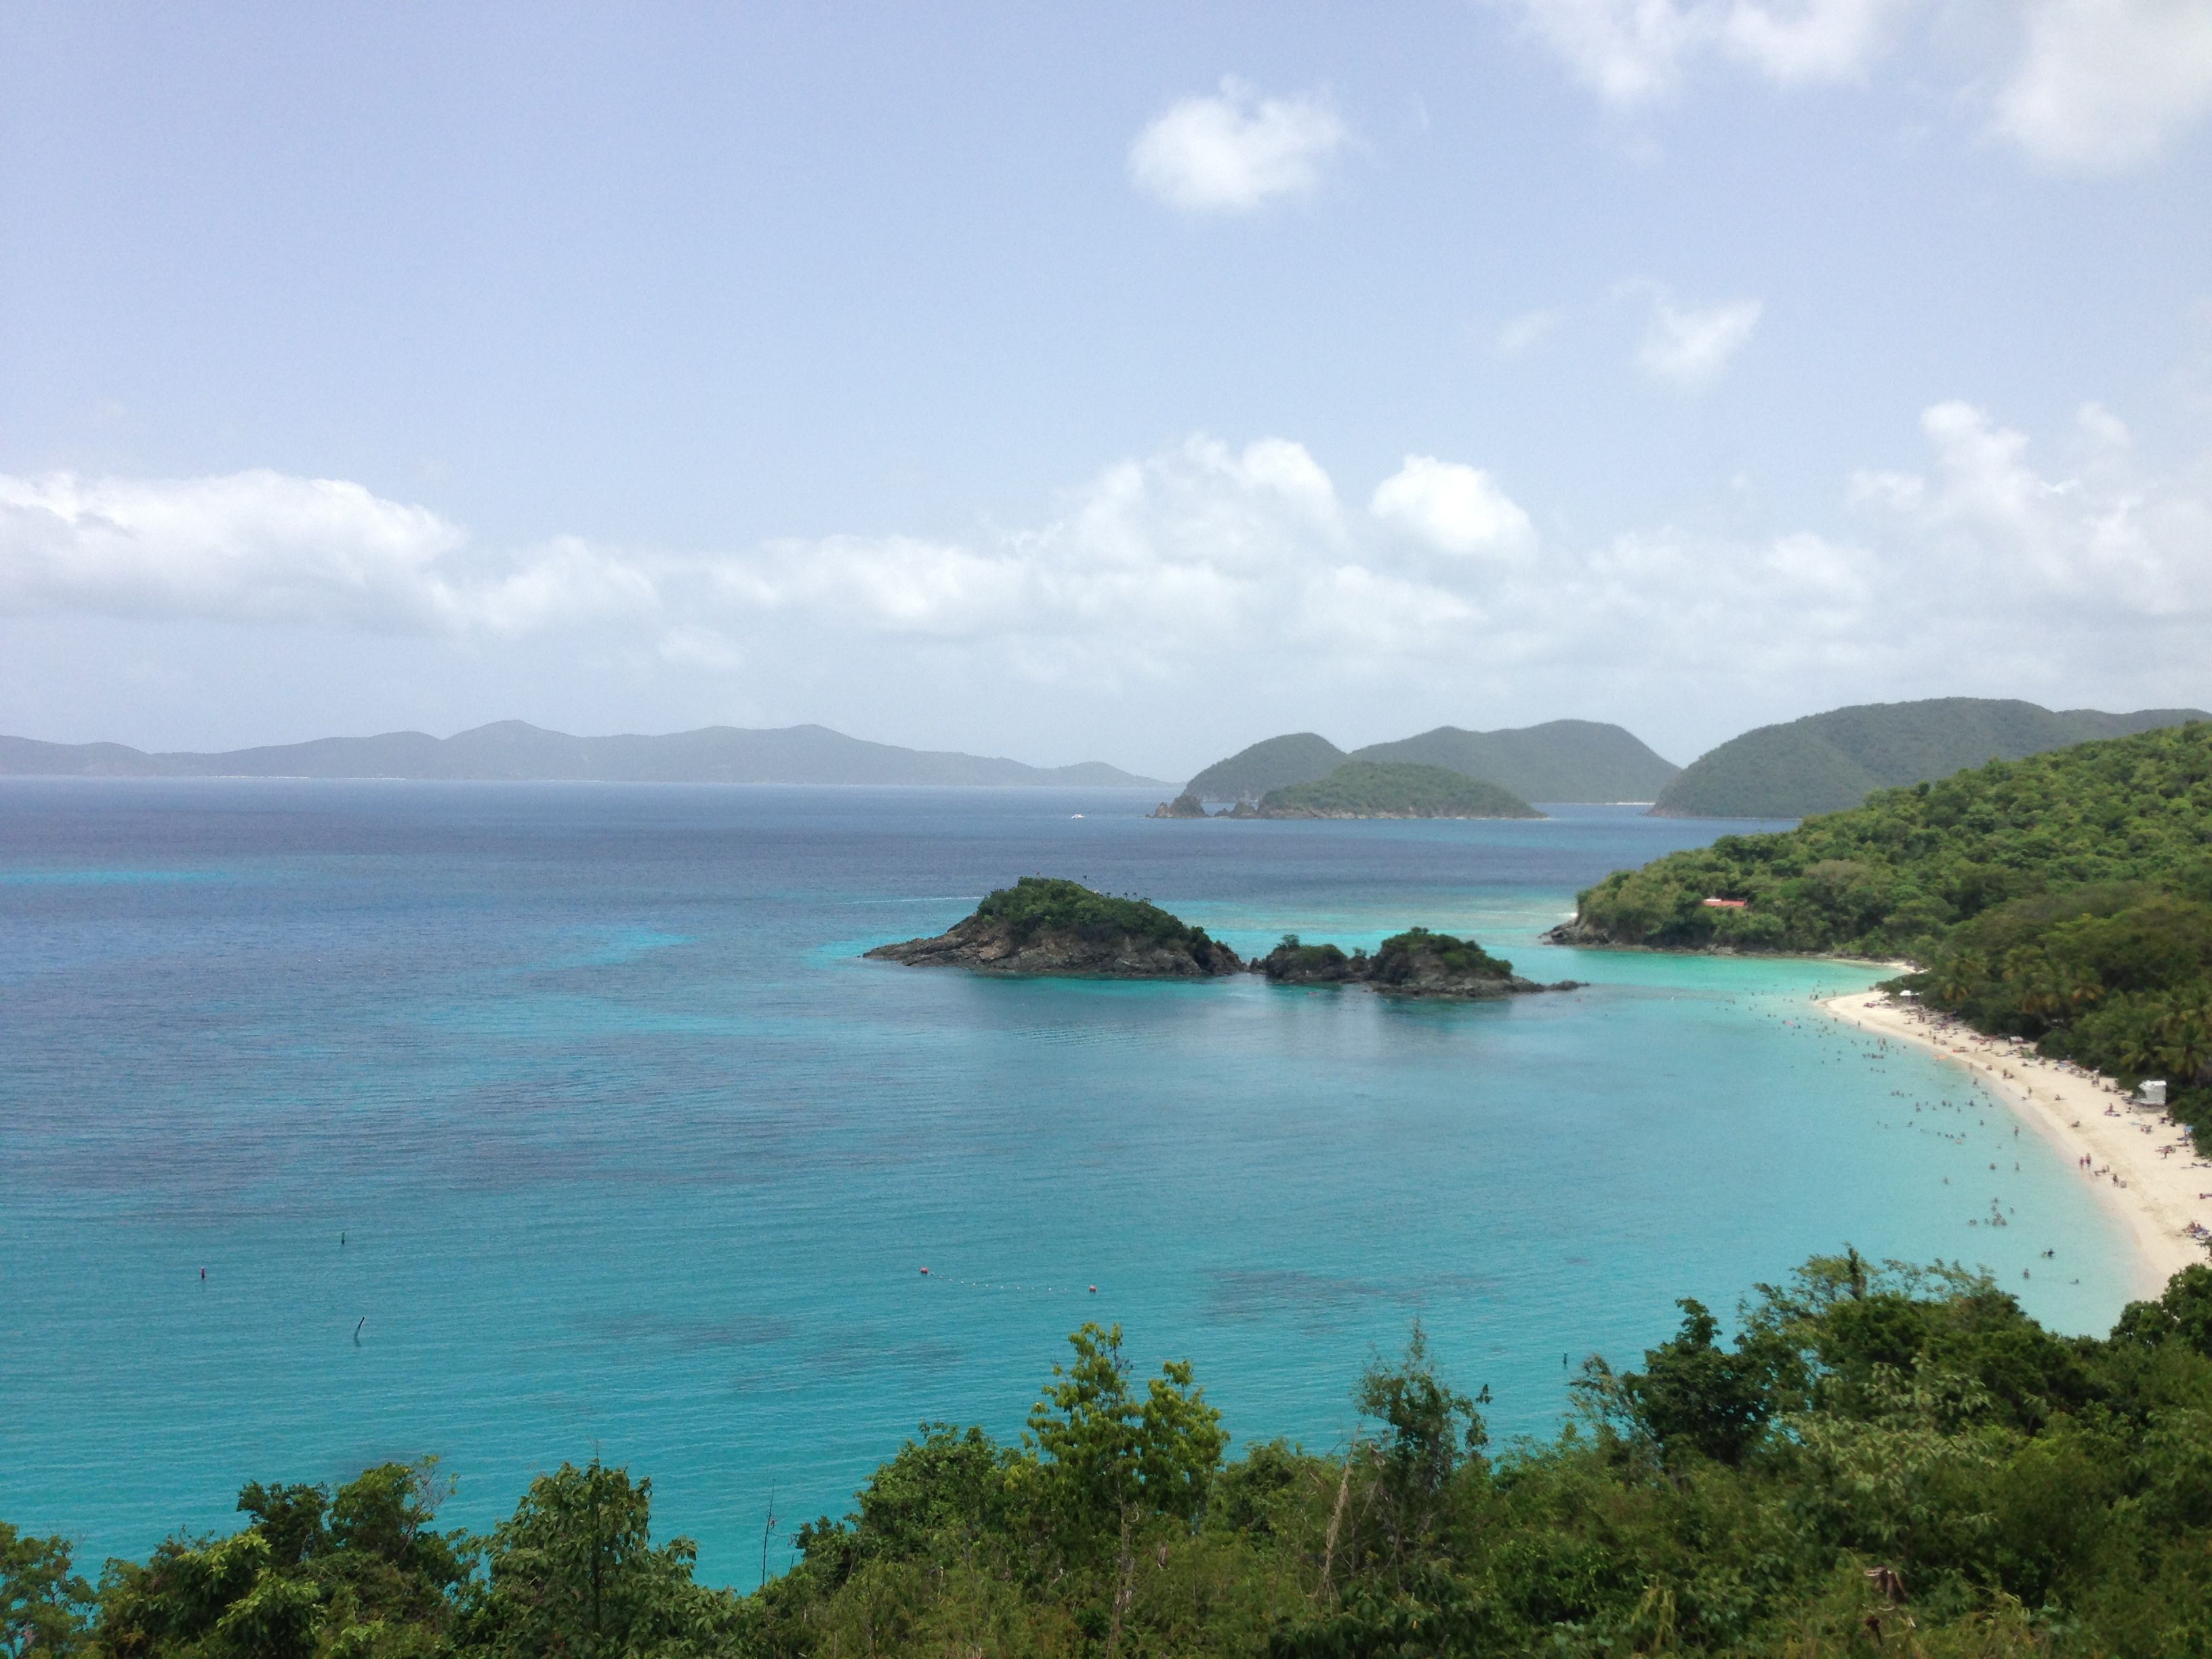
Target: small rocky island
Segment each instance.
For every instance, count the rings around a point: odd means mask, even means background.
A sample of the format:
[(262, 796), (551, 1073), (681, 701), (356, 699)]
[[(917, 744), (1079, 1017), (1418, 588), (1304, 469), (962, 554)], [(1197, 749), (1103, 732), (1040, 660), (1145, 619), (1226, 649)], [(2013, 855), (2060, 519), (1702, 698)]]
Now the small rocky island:
[(985, 973), (1142, 979), (1205, 978), (1240, 972), (1245, 966), (1235, 952), (1150, 902), (1105, 896), (1069, 880), (1024, 876), (1014, 886), (988, 894), (973, 915), (942, 935), (878, 946), (865, 953), (869, 957), (920, 966), (957, 966)]
[(1273, 984), (1316, 986), (1359, 984), (1389, 995), (1478, 1000), (1580, 988), (1580, 982), (1570, 980), (1547, 985), (1516, 975), (1510, 962), (1490, 956), (1476, 942), (1416, 927), (1384, 940), (1372, 956), (1360, 950), (1348, 955), (1334, 944), (1305, 945), (1295, 935), (1287, 935), (1273, 951), (1251, 965)]
[[(1213, 816), (1280, 819), (1538, 818), (1545, 816), (1516, 795), (1495, 784), (1441, 767), (1419, 763), (1346, 761), (1322, 778), (1269, 791), (1255, 805), (1239, 803), (1232, 811)], [(1151, 816), (1159, 818), (1203, 818), (1209, 816), (1197, 795), (1188, 791), (1159, 805)]]
[(1246, 971), (1262, 972), (1271, 984), (1301, 986), (1358, 984), (1391, 995), (1475, 1000), (1578, 988), (1572, 980), (1546, 986), (1514, 975), (1510, 963), (1492, 957), (1474, 942), (1417, 927), (1384, 940), (1372, 956), (1362, 950), (1348, 955), (1334, 945), (1307, 945), (1291, 934), (1266, 957), (1247, 964), (1230, 948), (1149, 902), (1108, 896), (1066, 879), (1027, 877), (985, 897), (974, 914), (942, 935), (877, 946), (865, 956), (914, 966), (952, 966), (995, 975), (1137, 979), (1201, 979)]

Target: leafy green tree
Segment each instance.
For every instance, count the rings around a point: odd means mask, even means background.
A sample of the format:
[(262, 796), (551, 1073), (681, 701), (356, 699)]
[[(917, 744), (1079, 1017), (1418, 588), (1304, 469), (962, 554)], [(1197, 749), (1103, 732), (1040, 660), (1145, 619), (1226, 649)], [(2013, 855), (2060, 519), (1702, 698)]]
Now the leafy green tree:
[(488, 1572), (460, 1626), (461, 1652), (533, 1659), (678, 1659), (720, 1651), (738, 1627), (738, 1612), (729, 1596), (698, 1585), (692, 1580), (696, 1547), (684, 1537), (656, 1547), (650, 1541), (650, 1480), (632, 1481), (626, 1469), (607, 1468), (595, 1459), (583, 1469), (569, 1464), (534, 1480), (512, 1517), (498, 1525), (487, 1543)]
[(1486, 1431), (1474, 1400), (1444, 1383), (1433, 1366), (1425, 1334), (1417, 1320), (1403, 1355), (1395, 1365), (1372, 1361), (1364, 1372), (1355, 1397), (1361, 1413), (1382, 1425), (1373, 1455), (1383, 1541), (1392, 1564), (1401, 1569), (1427, 1555), (1448, 1489), (1462, 1466), (1486, 1444)]
[(73, 1553), (66, 1539), (30, 1536), (0, 1521), (0, 1659), (58, 1659), (83, 1651), (93, 1607), (92, 1587), (73, 1570)]
[(1206, 1403), (1188, 1361), (1169, 1361), (1139, 1399), (1131, 1393), (1120, 1324), (1104, 1329), (1089, 1322), (1069, 1337), (1075, 1356), (1071, 1365), (1056, 1365), (1029, 1419), (1028, 1437), (1044, 1460), (1041, 1476), (1072, 1556), (1110, 1552), (1115, 1569), (1107, 1648), (1116, 1651), (1129, 1601), (1138, 1535), (1149, 1522), (1164, 1518), (1188, 1531), (1202, 1512), (1227, 1443), (1216, 1410)]
[(1773, 1410), (1768, 1388), (1771, 1368), (1744, 1345), (1731, 1352), (1717, 1344), (1718, 1323), (1705, 1307), (1692, 1297), (1677, 1302), (1685, 1316), (1677, 1336), (1645, 1354), (1645, 1370), (1620, 1378), (1620, 1393), (1636, 1424), (1665, 1451), (1688, 1449), (1724, 1464), (1739, 1464), (1759, 1437)]

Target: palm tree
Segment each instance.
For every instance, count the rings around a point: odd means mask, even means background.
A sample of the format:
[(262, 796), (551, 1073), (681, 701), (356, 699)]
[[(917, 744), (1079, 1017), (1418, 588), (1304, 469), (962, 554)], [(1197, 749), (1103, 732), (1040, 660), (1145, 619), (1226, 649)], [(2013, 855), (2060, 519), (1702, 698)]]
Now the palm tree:
[(2212, 1079), (2212, 994), (2199, 990), (2178, 995), (2170, 1000), (2156, 1023), (2157, 1059), (2179, 1078), (2191, 1082)]
[(1950, 955), (1937, 967), (1932, 988), (1936, 1000), (1943, 1006), (1954, 1009), (1966, 1003), (1980, 988), (1989, 977), (1987, 964), (1977, 953), (1968, 951)]

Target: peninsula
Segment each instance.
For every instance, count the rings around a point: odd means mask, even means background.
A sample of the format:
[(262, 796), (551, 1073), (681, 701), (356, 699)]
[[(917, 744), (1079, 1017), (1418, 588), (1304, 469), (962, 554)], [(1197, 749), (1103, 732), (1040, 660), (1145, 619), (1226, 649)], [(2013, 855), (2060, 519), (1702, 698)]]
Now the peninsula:
[[(2087, 1176), (2135, 1209), (2154, 1272), (2202, 1257), (2212, 1181), (2192, 1170), (2212, 1149), (2212, 722), (2198, 721), (1990, 763), (1943, 780), (1876, 793), (1863, 806), (1813, 818), (1790, 832), (1728, 836), (1611, 876), (1579, 895), (1577, 916), (1551, 935), (1557, 944), (1900, 958), (1911, 969), (1891, 985), (1896, 1000), (1844, 999), (1828, 1012), (1891, 1036), (1923, 1042), (1992, 1076), (2032, 1123), (2073, 1152)], [(2163, 1085), (2163, 1109), (2128, 1118), (2117, 1097), (2153, 1080)], [(2153, 1176), (2136, 1142), (2147, 1141), (2163, 1176)]]

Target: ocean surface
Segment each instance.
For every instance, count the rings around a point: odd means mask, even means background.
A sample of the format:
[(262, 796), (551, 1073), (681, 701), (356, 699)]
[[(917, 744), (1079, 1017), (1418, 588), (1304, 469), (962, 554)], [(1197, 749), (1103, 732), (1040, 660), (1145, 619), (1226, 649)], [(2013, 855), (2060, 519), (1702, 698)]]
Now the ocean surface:
[[(1541, 823), (1160, 823), (1126, 792), (16, 780), (0, 786), (0, 1518), (78, 1539), (86, 1559), (144, 1552), (171, 1530), (228, 1528), (243, 1480), (342, 1480), (373, 1462), (436, 1453), (458, 1485), (447, 1516), (481, 1528), (509, 1511), (532, 1473), (597, 1454), (653, 1478), (656, 1531), (695, 1536), (705, 1578), (749, 1586), (926, 1419), (1016, 1431), (1073, 1327), (1119, 1320), (1139, 1368), (1187, 1356), (1236, 1438), (1344, 1439), (1358, 1370), (1421, 1322), (1449, 1376), (1492, 1392), (1494, 1434), (1548, 1433), (1585, 1354), (1634, 1362), (1694, 1295), (1722, 1311), (1818, 1250), (1983, 1264), (2054, 1325), (2101, 1331), (2128, 1294), (2124, 1239), (2053, 1152), (1932, 1058), (1890, 1051), (1814, 1014), (1808, 1000), (1872, 982), (1867, 967), (1572, 952), (1537, 942), (1601, 873), (1742, 828), (1571, 807)], [(1592, 981), (1586, 991), (1471, 1007), (1396, 1004), (1363, 992), (985, 979), (860, 961), (867, 945), (940, 930), (1022, 873), (1063, 874), (1161, 902), (1249, 953), (1289, 932), (1355, 946), (1414, 923), (1474, 934), (1534, 978)]]

